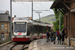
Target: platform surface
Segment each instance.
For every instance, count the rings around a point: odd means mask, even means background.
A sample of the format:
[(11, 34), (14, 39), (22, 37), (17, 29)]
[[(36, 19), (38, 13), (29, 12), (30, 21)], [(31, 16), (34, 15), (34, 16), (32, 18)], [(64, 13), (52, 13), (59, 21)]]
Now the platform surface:
[(65, 45), (61, 45), (63, 44), (59, 45), (61, 44), (57, 44), (57, 40), (55, 45), (54, 43), (53, 45), (53, 42), (49, 41), (50, 42), (45, 42), (48, 40), (44, 39), (41, 39), (33, 41), (29, 44), (29, 46), (28, 50), (75, 50), (75, 48), (71, 46)]

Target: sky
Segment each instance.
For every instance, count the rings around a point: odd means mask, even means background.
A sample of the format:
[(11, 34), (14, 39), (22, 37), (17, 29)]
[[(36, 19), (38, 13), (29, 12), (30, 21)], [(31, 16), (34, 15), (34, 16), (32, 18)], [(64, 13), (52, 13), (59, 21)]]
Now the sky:
[[(16, 15), (16, 17), (31, 17), (31, 14), (32, 13), (31, 9), (32, 11), (31, 6), (31, 2), (12, 2), (12, 16)], [(40, 12), (41, 12), (40, 15), (41, 18), (51, 14), (55, 14), (54, 13), (52, 9), (50, 9), (51, 4), (52, 6), (53, 1), (49, 1), (51, 2), (34, 2), (33, 5), (33, 10), (48, 10), (50, 11), (38, 11)], [(4, 11), (8, 10), (10, 13), (10, 0), (0, 0), (0, 11)], [(34, 19), (39, 19), (39, 17), (38, 13), (35, 12), (39, 12), (37, 11), (33, 11), (33, 19), (36, 20)]]

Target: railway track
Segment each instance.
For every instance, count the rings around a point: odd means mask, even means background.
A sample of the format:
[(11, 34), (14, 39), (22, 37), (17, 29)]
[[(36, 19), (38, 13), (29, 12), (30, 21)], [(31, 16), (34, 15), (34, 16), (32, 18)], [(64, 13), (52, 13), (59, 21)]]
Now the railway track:
[(14, 44), (10, 49), (11, 50), (18, 44)]
[(28, 48), (29, 47), (25, 45), (20, 49), (23, 50), (24, 50)]
[(24, 50), (28, 48), (28, 44), (15, 44), (9, 49), (12, 50)]

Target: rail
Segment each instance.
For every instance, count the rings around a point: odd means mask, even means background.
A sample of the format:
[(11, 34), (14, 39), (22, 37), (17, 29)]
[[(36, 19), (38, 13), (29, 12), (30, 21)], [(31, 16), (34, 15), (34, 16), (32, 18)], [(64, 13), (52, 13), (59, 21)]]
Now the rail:
[(28, 46), (25, 46), (29, 44), (15, 44), (9, 49), (12, 50), (16, 50), (16, 47), (20, 46), (22, 48), (18, 48), (18, 50), (24, 50), (28, 48)]

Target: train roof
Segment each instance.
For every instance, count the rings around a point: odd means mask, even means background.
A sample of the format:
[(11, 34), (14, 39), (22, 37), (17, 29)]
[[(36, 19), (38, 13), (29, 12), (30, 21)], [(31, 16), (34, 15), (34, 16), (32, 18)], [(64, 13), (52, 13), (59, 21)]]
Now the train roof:
[(14, 22), (23, 22), (32, 23), (34, 25), (45, 26), (49, 26), (50, 27), (52, 26), (48, 23), (46, 23), (39, 21), (33, 21), (27, 17), (15, 17), (13, 21)]
[(47, 26), (51, 27), (52, 26), (48, 23), (37, 22), (33, 22), (33, 25), (45, 26)]
[(13, 21), (14, 22), (32, 22), (32, 20), (27, 17), (15, 17)]
[(27, 17), (15, 17), (14, 20), (29, 20), (29, 18)]

